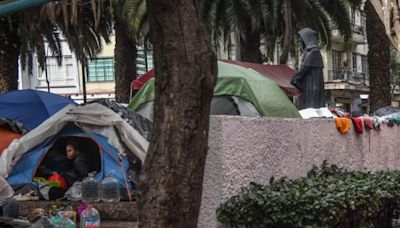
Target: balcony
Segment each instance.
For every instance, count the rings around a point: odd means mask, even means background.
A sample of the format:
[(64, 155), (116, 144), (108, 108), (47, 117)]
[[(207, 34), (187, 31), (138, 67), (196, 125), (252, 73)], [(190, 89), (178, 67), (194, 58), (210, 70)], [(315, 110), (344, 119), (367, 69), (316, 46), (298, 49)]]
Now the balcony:
[(353, 71), (335, 70), (329, 70), (328, 73), (328, 81), (331, 82), (347, 82), (356, 83), (361, 84), (359, 83), (367, 84), (368, 80), (368, 75), (364, 73), (360, 72), (356, 72), (358, 71), (355, 69)]
[(328, 79), (325, 83), (325, 89), (328, 90), (354, 91), (369, 92), (369, 87), (368, 74), (367, 74), (360, 72), (355, 71), (357, 70), (352, 71), (334, 70), (329, 70), (328, 73)]

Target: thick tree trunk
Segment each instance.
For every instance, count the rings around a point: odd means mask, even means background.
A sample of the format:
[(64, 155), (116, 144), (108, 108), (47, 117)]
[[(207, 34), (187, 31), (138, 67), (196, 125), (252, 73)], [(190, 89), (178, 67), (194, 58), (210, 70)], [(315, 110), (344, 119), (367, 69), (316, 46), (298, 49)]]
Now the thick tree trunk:
[(366, 28), (369, 48), (368, 57), (370, 92), (370, 109), (372, 111), (385, 106), (391, 105), (390, 82), (390, 43), (386, 35), (384, 26), (370, 1), (366, 1), (366, 16), (367, 20), (366, 23), (367, 27)]
[(240, 40), (240, 60), (242, 61), (254, 63), (262, 63), (262, 57), (260, 49), (260, 44), (261, 46), (260, 39), (261, 35), (260, 33), (256, 31), (252, 31), (251, 27), (249, 25), (246, 34), (247, 34), (245, 39), (241, 37)]
[(182, 0), (150, 0), (148, 4), (152, 41), (155, 55), (156, 79), (156, 94), (154, 124), (155, 129), (153, 133), (150, 147), (143, 168), (138, 187), (140, 192), (139, 203), (139, 227), (196, 227), (201, 201), (204, 169), (207, 152), (207, 146), (210, 110), (210, 102), (212, 98), (217, 72), (216, 58), (212, 50), (208, 35), (200, 13), (198, 1)]
[(19, 39), (10, 32), (8, 23), (2, 20), (0, 23), (0, 93), (4, 93), (8, 91), (18, 89), (18, 62), (20, 51), (20, 46)]
[(292, 30), (292, 15), (291, 0), (284, 0), (284, 14), (285, 26), (284, 41), (282, 51), (279, 62), (281, 63), (279, 64), (286, 64), (288, 60), (290, 50), (291, 46)]
[(114, 67), (115, 71), (115, 92), (116, 102), (129, 103), (130, 97), (130, 87), (132, 80), (136, 79), (137, 75), (136, 68), (136, 59), (137, 53), (136, 42), (130, 38), (127, 34), (126, 27), (117, 20), (115, 20), (115, 33), (116, 37), (115, 52), (115, 63)]

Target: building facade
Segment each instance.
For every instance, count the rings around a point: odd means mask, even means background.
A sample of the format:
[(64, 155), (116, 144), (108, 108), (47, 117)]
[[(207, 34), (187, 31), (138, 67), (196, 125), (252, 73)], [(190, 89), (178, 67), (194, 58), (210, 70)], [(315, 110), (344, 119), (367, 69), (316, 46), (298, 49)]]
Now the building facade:
[[(35, 89), (52, 92), (64, 96), (69, 97), (79, 103), (83, 103), (84, 85), (85, 82), (87, 101), (100, 98), (115, 98), (114, 54), (115, 36), (110, 37), (111, 42), (107, 44), (103, 42), (103, 50), (94, 59), (88, 59), (88, 66), (83, 75), (83, 70), (82, 65), (71, 51), (68, 45), (65, 41), (61, 41), (62, 49), (62, 64), (59, 65), (56, 58), (52, 57), (50, 50), (46, 49), (47, 58), (46, 59), (46, 68), (42, 70), (39, 65), (35, 55), (31, 72), (25, 67), (20, 66), (19, 79), (19, 89)], [(143, 46), (138, 46), (137, 59), (137, 72), (139, 76), (153, 68), (153, 54), (151, 46), (147, 45), (145, 49)]]

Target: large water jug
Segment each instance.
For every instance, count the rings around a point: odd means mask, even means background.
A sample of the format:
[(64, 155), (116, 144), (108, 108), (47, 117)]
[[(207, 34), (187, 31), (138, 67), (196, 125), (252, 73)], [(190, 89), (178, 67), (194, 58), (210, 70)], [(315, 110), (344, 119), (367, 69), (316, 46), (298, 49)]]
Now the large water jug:
[(83, 180), (81, 184), (82, 192), (82, 201), (85, 202), (99, 202), (100, 200), (100, 183), (95, 178), (95, 173), (90, 173), (88, 177)]
[(100, 228), (100, 216), (98, 212), (92, 205), (88, 205), (88, 206), (85, 210), (81, 212), (80, 217), (80, 228)]
[(101, 200), (104, 202), (119, 202), (120, 200), (120, 194), (119, 181), (115, 178), (113, 177), (114, 171), (111, 171), (107, 176), (107, 177), (102, 180), (100, 184), (100, 192)]

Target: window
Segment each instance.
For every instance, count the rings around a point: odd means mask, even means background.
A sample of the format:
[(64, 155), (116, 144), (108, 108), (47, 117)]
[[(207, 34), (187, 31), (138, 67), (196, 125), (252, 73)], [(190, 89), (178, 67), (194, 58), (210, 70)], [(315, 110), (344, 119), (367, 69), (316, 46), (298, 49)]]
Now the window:
[(93, 59), (89, 61), (88, 66), (88, 82), (93, 82), (114, 81), (114, 59), (112, 58), (96, 58), (98, 59)]
[(333, 70), (337, 71), (341, 69), (342, 67), (342, 53), (339, 51), (332, 50), (332, 64)]
[(38, 87), (47, 87), (46, 76), (46, 72), (49, 82), (50, 86), (55, 87), (71, 86), (75, 86), (75, 79), (77, 76), (77, 70), (74, 71), (73, 59), (71, 55), (67, 55), (62, 57), (62, 62), (60, 66), (58, 63), (57, 58), (49, 56), (46, 59), (46, 69), (39, 74), (38, 79), (38, 84), (37, 82)]
[(368, 57), (366, 56), (362, 56), (361, 60), (362, 62), (362, 73), (365, 74), (365, 75), (367, 79), (368, 73)]
[(352, 7), (351, 10), (351, 22), (354, 27), (356, 20), (356, 11), (354, 7)]
[(357, 54), (353, 53), (352, 54), (352, 65), (353, 71), (357, 71), (358, 64), (357, 61)]

